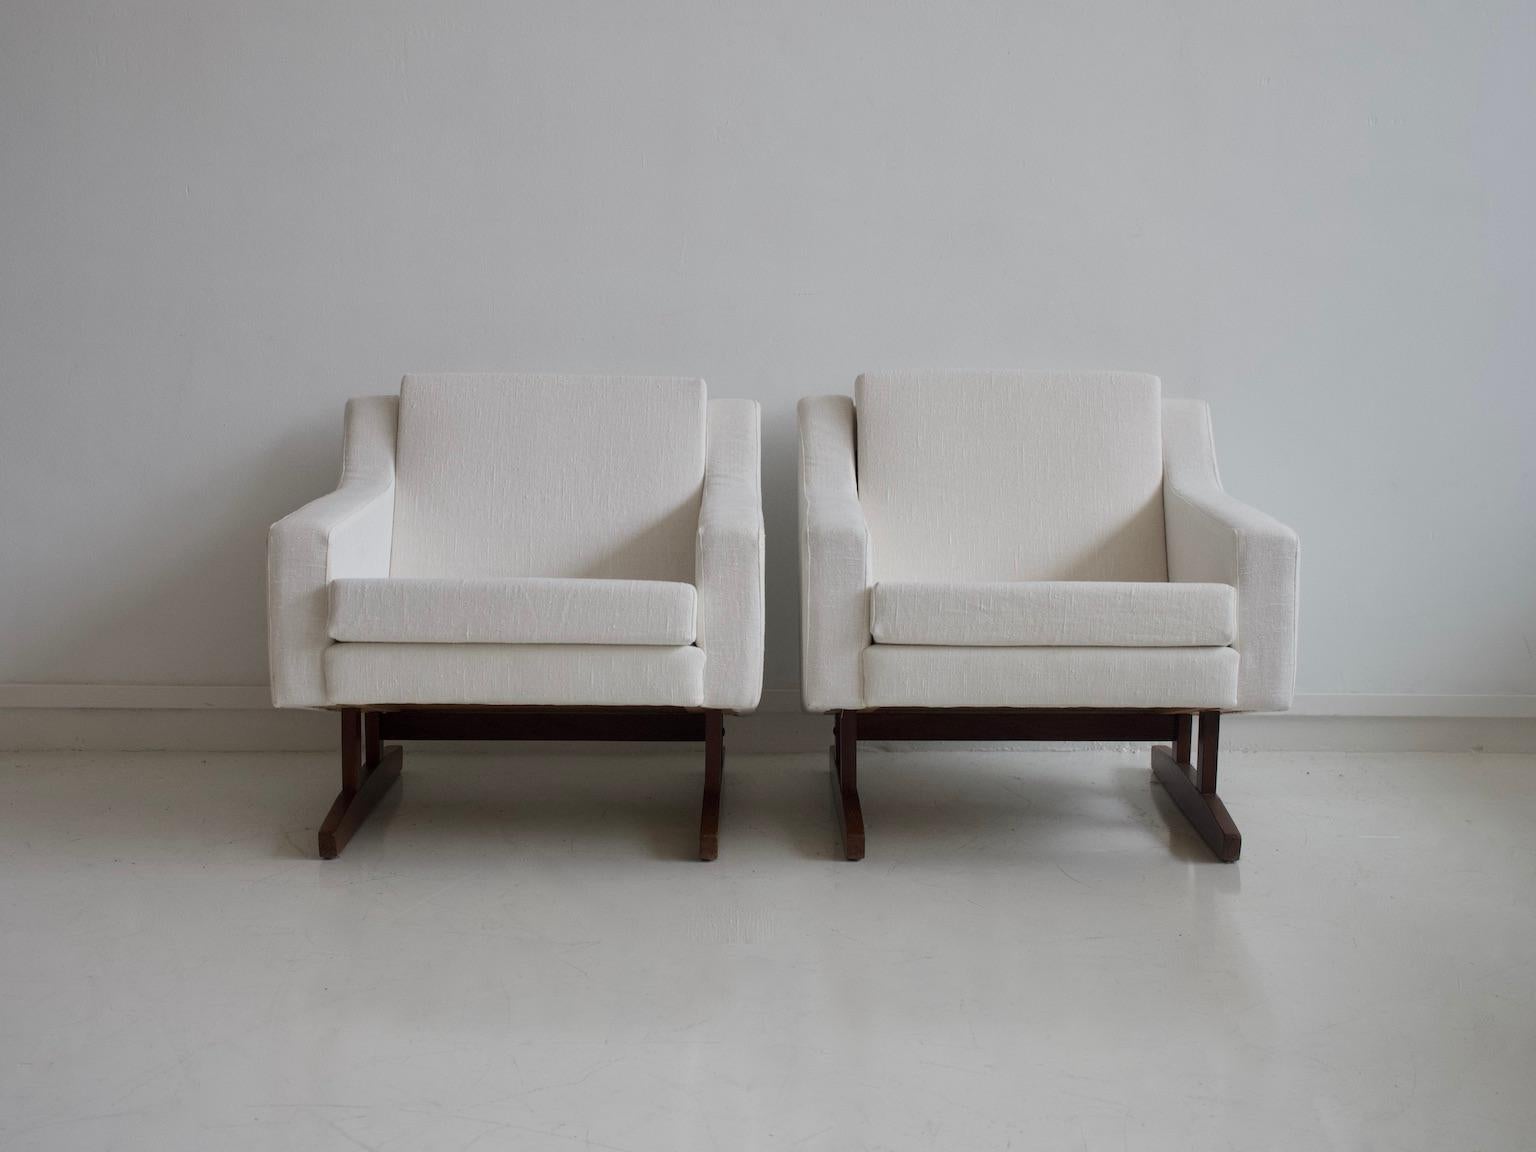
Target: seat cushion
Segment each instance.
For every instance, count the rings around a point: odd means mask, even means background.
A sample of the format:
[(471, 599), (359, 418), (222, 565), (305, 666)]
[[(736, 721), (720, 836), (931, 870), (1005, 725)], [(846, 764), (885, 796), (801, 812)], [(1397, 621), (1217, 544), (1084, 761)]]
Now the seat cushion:
[(706, 391), (701, 379), (502, 375), (407, 376), (402, 384), (398, 420), (395, 507), (390, 575), (398, 577), (552, 577), (692, 581), (705, 452)]
[(696, 594), (692, 584), (652, 581), (527, 578), (432, 579), (350, 578), (330, 581), (329, 634), (333, 640), (348, 642), (656, 645), (684, 645), (694, 643)]
[(1041, 580), (1167, 581), (1163, 520), (1160, 385), (1156, 376), (1129, 373), (1023, 374), (916, 373), (864, 375), (856, 383), (858, 489), (868, 527), (875, 580), (974, 582)]
[(700, 707), (703, 699), (703, 652), (695, 647), (645, 646), (337, 643), (324, 650), (324, 671), (328, 703), (333, 706), (364, 706), (374, 704), (445, 704), (559, 706), (659, 706)]
[(1149, 648), (1074, 647), (941, 647), (872, 644), (863, 651), (865, 707), (1120, 708), (1229, 709), (1235, 706), (1239, 658), (1236, 649), (1225, 647)]
[(1067, 646), (1158, 647), (1223, 646), (1233, 643), (1236, 632), (1236, 591), (1230, 585), (1210, 583), (1126, 582), (1016, 582), (973, 584), (900, 582), (879, 582), (872, 591), (871, 624), (874, 641), (881, 644), (972, 646)]

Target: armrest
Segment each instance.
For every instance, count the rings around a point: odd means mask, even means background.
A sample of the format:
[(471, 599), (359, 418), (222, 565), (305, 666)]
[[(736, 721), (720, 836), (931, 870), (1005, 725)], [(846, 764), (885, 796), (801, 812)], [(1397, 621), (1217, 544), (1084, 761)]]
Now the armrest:
[(708, 400), (706, 460), (696, 550), (697, 620), (696, 644), (704, 653), (704, 706), (748, 713), (757, 707), (762, 691), (765, 628), (764, 589), (765, 542), (760, 480), (760, 410), (753, 400)]
[(871, 643), (869, 592), (871, 584), (869, 533), (858, 497), (854, 403), (846, 395), (802, 398), (798, 406), (800, 461), (799, 541), (801, 589), (801, 660), (803, 704), (812, 713), (863, 707), (862, 652)]
[(392, 538), (397, 397), (385, 396), (352, 399), (346, 406), (343, 476), (335, 491), (312, 502), (273, 525), (269, 535), (268, 580), (269, 663), (274, 707), (320, 707), (327, 703), (323, 672), (323, 651), (332, 644), (328, 632), (328, 582), (340, 576), (388, 576)]
[(1164, 500), (1169, 578), (1174, 581), (1227, 583), (1237, 588), (1238, 624), (1235, 648), (1240, 652), (1236, 710), (1286, 710), (1292, 702), (1296, 670), (1298, 539), (1294, 530), (1233, 498), (1222, 489), (1217, 470), (1208, 406), (1197, 400), (1165, 400), (1163, 408), (1164, 448)]

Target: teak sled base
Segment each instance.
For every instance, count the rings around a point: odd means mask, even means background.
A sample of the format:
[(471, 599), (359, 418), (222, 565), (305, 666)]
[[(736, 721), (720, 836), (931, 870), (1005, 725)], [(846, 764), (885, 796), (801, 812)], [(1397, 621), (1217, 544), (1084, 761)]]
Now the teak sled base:
[(471, 708), (383, 706), (341, 709), (341, 789), (318, 832), (318, 853), (323, 860), (337, 857), (375, 806), (401, 776), (403, 748), (383, 745), (385, 740), (477, 740), (703, 741), (705, 754), (705, 774), (699, 836), (699, 859), (709, 861), (718, 857), (720, 803), (723, 773), (723, 711), (674, 708)]
[[(846, 860), (863, 860), (866, 849), (865, 823), (857, 788), (858, 740), (1141, 741), (1170, 741), (1152, 749), (1152, 770), (1180, 811), (1219, 861), (1233, 862), (1241, 855), (1241, 834), (1216, 791), (1220, 713), (1216, 711), (1189, 712), (1092, 710), (879, 709), (866, 711), (843, 710), (834, 713), (834, 741), (830, 751), (833, 804)], [(1195, 716), (1199, 716), (1198, 762), (1193, 761)]]

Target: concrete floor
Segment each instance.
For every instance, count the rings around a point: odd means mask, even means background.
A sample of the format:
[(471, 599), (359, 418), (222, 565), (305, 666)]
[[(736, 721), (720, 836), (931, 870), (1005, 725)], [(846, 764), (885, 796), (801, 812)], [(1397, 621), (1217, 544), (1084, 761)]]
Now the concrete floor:
[(43, 754), (0, 760), (0, 1148), (179, 1150), (816, 1149), (1511, 1149), (1536, 1147), (1536, 756), (1227, 754), (1222, 790), (1247, 840), (1240, 865), (1212, 864), (1150, 779), (1145, 752), (873, 753), (860, 757), (871, 855), (860, 865), (836, 860), (824, 756), (728, 757), (721, 860), (691, 861), (700, 772), (697, 755), (407, 755), (405, 781), (336, 863), (314, 860), (314, 831), (334, 792), (334, 763), (319, 756)]

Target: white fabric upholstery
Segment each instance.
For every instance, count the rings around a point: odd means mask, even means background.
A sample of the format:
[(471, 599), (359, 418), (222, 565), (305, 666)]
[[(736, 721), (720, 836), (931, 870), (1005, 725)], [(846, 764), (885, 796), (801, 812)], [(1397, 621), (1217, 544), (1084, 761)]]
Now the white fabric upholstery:
[(319, 707), (327, 703), (322, 658), (330, 642), (327, 630), (327, 584), (333, 577), (388, 576), (393, 512), (397, 398), (384, 396), (353, 399), (346, 408), (342, 477), (337, 490), (314, 501), (273, 525), (269, 533), (268, 570), (269, 659), (273, 701), (276, 707)]
[(812, 713), (863, 707), (861, 652), (870, 644), (870, 537), (860, 503), (855, 463), (855, 409), (847, 396), (804, 397), (798, 404), (799, 454), (799, 544), (801, 592), (801, 669), (803, 706)]
[(1051, 647), (1011, 648), (907, 646), (876, 644), (866, 649), (863, 656), (866, 707), (1171, 708), (1231, 709), (1235, 704), (1239, 663), (1238, 653), (1230, 647), (1168, 648)]
[(749, 400), (709, 403), (707, 470), (704, 382), (637, 377), (406, 377), (403, 396), (356, 399), (348, 405), (342, 486), (273, 526), (268, 553), (272, 698), (279, 708), (400, 703), (714, 707), (748, 712), (760, 698), (764, 625), (764, 541), (759, 473), (759, 412)]
[(1236, 592), (1230, 585), (1156, 582), (1017, 582), (976, 584), (881, 582), (872, 589), (872, 635), (877, 644), (977, 646), (1057, 646), (1176, 647), (1230, 645), (1236, 633)]
[(708, 404), (707, 453), (695, 551), (698, 596), (697, 645), (704, 653), (704, 707), (749, 712), (758, 705), (762, 688), (765, 624), (765, 543), (760, 480), (760, 411), (756, 401), (711, 399)]
[(928, 373), (861, 375), (856, 384), (859, 497), (869, 528), (874, 576), (879, 580), (979, 582), (1025, 580), (1166, 581), (1159, 381), (1156, 376), (1128, 373)]
[[(1219, 484), (1207, 408), (1197, 401), (1158, 401), (1160, 386), (1154, 377), (1098, 374), (1083, 376), (865, 376), (858, 381), (859, 409), (845, 397), (806, 398), (799, 404), (802, 699), (811, 712), (886, 706), (1284, 709), (1290, 705), (1295, 678), (1297, 541), (1290, 529), (1226, 496)], [(1134, 585), (1125, 612), (1138, 596), (1158, 613), (1110, 628), (1118, 585)], [(1106, 581), (1104, 589), (1074, 589), (1067, 607), (1053, 607), (1050, 582)], [(1005, 593), (953, 586), (1043, 580), (1044, 586)], [(1200, 593), (1198, 606), (1179, 585), (1225, 585), (1234, 591)], [(1143, 430), (1159, 432), (1161, 444), (1150, 448)]]
[(705, 384), (699, 379), (472, 374), (406, 376), (401, 391), (391, 575), (402, 577), (502, 577), (521, 576), (692, 581), (705, 451)]
[(695, 587), (677, 582), (535, 578), (449, 579), (353, 578), (331, 581), (329, 635), (333, 640), (349, 642), (649, 645), (688, 645), (695, 639)]
[(1241, 657), (1235, 706), (1236, 710), (1283, 710), (1289, 708), (1294, 692), (1296, 661), (1298, 538), (1290, 528), (1225, 494), (1219, 481), (1208, 407), (1196, 400), (1167, 400), (1162, 408), (1166, 469), (1164, 492), (1170, 580), (1231, 583), (1237, 590), (1237, 633), (1234, 647)]
[(421, 644), (342, 644), (333, 644), (324, 654), (325, 680), (331, 705), (408, 704), (456, 704), (569, 706), (701, 706), (704, 653), (696, 647), (551, 645)]

